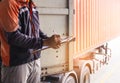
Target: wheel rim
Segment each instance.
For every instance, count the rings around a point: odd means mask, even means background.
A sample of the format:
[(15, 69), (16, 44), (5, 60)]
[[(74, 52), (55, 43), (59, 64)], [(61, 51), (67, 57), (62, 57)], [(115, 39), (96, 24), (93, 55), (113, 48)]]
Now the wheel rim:
[(89, 79), (89, 74), (86, 74), (84, 77), (84, 83), (89, 83), (90, 82)]
[(81, 73), (80, 79), (80, 83), (90, 83), (90, 72), (88, 67), (86, 66), (82, 72)]
[(76, 83), (75, 78), (72, 76), (68, 76), (65, 81), (65, 83)]

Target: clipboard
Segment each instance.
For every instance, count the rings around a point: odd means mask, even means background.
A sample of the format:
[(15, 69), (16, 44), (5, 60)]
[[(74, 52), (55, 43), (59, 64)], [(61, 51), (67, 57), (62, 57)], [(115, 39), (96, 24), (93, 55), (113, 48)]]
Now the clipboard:
[[(75, 37), (67, 37), (63, 39), (61, 39), (61, 44), (68, 43), (74, 41), (75, 41)], [(48, 46), (44, 46), (40, 49), (39, 49), (32, 51), (32, 54), (36, 54), (34, 53), (45, 50), (50, 48), (52, 48)]]

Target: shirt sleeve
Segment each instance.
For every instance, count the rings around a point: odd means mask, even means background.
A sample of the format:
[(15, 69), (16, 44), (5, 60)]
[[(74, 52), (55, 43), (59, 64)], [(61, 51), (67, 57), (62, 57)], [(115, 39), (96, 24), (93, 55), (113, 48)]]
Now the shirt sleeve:
[(33, 37), (33, 38), (24, 34), (23, 34), (18, 30), (17, 30), (13, 32), (5, 32), (7, 39), (7, 40), (10, 45), (14, 45), (22, 48), (33, 49), (37, 49), (42, 48), (43, 42), (44, 41), (40, 38), (37, 38)]
[(45, 39), (50, 38), (45, 34), (44, 34), (39, 28), (39, 34), (42, 39)]
[(19, 7), (20, 7), (16, 0), (2, 0), (0, 3), (0, 16), (1, 20), (0, 18), (0, 24), (5, 31), (10, 32), (17, 30), (18, 26), (18, 17)]

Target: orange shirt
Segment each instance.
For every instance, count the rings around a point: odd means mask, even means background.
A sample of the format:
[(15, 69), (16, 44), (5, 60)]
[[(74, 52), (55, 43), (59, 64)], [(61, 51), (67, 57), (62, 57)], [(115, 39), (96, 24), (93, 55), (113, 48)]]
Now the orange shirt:
[(18, 19), (19, 5), (16, 0), (2, 0), (0, 3), (0, 24), (4, 30), (9, 32), (14, 31), (17, 29), (18, 25)]
[(5, 37), (4, 32), (1, 28), (1, 25), (0, 27), (0, 41), (1, 43), (0, 48), (1, 54), (0, 54), (2, 59), (2, 63), (7, 66), (9, 66), (9, 46), (7, 42)]
[(17, 29), (18, 25), (18, 12), (19, 6), (16, 1), (17, 0), (2, 0), (0, 3), (0, 24), (4, 29), (4, 30), (9, 32), (14, 31)]
[[(0, 44), (1, 56), (3, 61), (2, 61), (4, 65), (8, 66), (9, 64), (9, 46), (7, 42), (4, 34), (4, 30), (8, 32), (11, 32), (17, 30), (18, 26), (19, 26), (18, 22), (18, 18), (19, 8), (23, 5), (22, 2), (25, 3), (23, 2), (27, 2), (30, 0), (1, 0), (0, 3), (0, 38), (1, 46)], [(6, 48), (8, 49), (5, 49)]]

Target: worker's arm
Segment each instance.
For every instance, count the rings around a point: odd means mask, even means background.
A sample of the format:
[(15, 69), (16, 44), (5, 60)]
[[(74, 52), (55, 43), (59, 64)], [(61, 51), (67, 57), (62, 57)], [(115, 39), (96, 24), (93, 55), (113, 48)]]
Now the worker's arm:
[(10, 45), (13, 45), (24, 48), (37, 49), (42, 48), (42, 46), (50, 46), (52, 48), (56, 48), (54, 49), (59, 48), (60, 44), (60, 36), (58, 35), (54, 35), (50, 37), (46, 38), (48, 39), (37, 38), (33, 37), (35, 38), (32, 38), (24, 34), (23, 34), (18, 30), (17, 30), (13, 32), (5, 32), (6, 34), (7, 40)]
[(44, 39), (43, 45), (46, 46), (48, 46), (55, 49), (59, 48), (61, 45), (61, 40), (60, 35), (55, 34), (53, 35), (52, 36), (47, 38), (48, 39)]
[(11, 45), (13, 45), (24, 48), (28, 48), (35, 49), (42, 48), (43, 40), (40, 38), (34, 38), (36, 37), (33, 38), (21, 33), (19, 30), (17, 30), (13, 32), (5, 32), (7, 39), (8, 43)]
[(41, 32), (39, 34), (40, 36), (43, 40), (43, 46), (48, 46), (55, 49), (59, 48), (61, 44), (61, 40), (60, 42), (61, 38), (60, 40), (60, 35), (56, 34), (54, 34), (50, 37), (49, 37), (40, 30), (39, 32)]
[(39, 34), (42, 39), (47, 39), (49, 37), (45, 34), (39, 29)]

